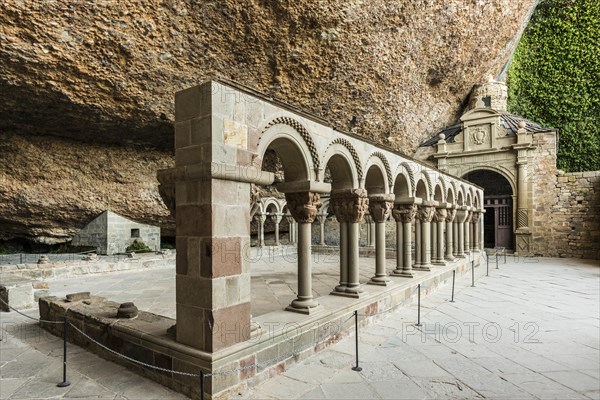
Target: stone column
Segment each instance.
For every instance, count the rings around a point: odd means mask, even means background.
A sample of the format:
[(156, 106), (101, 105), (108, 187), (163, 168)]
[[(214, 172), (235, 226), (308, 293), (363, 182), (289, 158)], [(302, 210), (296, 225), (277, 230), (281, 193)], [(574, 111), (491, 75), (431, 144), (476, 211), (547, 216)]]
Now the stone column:
[(397, 223), (397, 233), (400, 232), (399, 238), (397, 235), (397, 259), (397, 267), (392, 273), (393, 276), (398, 276), (412, 278), (414, 275), (412, 271), (412, 259), (411, 255), (412, 249), (412, 224), (415, 219), (415, 216), (417, 212), (417, 206), (413, 204), (407, 204), (401, 205), (399, 204), (393, 209), (392, 214)]
[(319, 304), (313, 297), (312, 293), (311, 248), (311, 228), (321, 203), (319, 194), (314, 192), (289, 192), (285, 194), (289, 212), (298, 224), (298, 292), (297, 297), (285, 310), (308, 314), (313, 313)]
[(323, 214), (316, 215), (320, 225), (320, 244), (321, 246), (325, 246), (325, 227), (326, 217), (328, 217), (324, 214)]
[(467, 211), (467, 216), (464, 225), (464, 254), (469, 255), (471, 251), (471, 223), (473, 214), (471, 210)]
[(437, 250), (437, 223), (435, 220), (435, 214), (434, 212), (434, 217), (431, 224), (431, 233), (430, 237), (431, 249), (431, 260), (432, 264), (435, 264), (438, 257)]
[(340, 283), (331, 294), (352, 297), (358, 297), (363, 290), (360, 286), (359, 277), (359, 222), (364, 216), (368, 208), (368, 200), (366, 190), (362, 189), (336, 190), (331, 192), (330, 201), (330, 206), (336, 218), (340, 223)]
[(473, 250), (477, 251), (481, 250), (480, 243), (480, 226), (479, 222), (481, 215), (480, 211), (475, 211), (473, 214)]
[(265, 245), (264, 230), (264, 225), (266, 221), (266, 215), (262, 214), (258, 214), (258, 231), (259, 229), (258, 236), (258, 246), (260, 247), (264, 247)]
[(415, 261), (413, 269), (418, 269), (422, 263), (422, 245), (421, 224), (420, 215), (418, 207), (415, 218)]
[(272, 217), (274, 219), (275, 225), (275, 246), (279, 246), (280, 244), (280, 240), (279, 233), (280, 223), (282, 219), (282, 215), (280, 214), (273, 214)]
[(373, 219), (370, 214), (365, 214), (364, 217), (365, 223), (367, 224), (366, 237), (366, 247), (375, 247), (375, 226), (373, 220)]
[(419, 218), (421, 222), (421, 264), (414, 268), (416, 269), (426, 271), (431, 271), (431, 222), (436, 208), (426, 204), (419, 207)]
[(457, 229), (458, 236), (456, 244), (457, 251), (455, 255), (458, 258), (465, 258), (466, 256), (464, 252), (465, 245), (464, 244), (465, 240), (464, 235), (465, 230), (464, 228), (465, 222), (468, 216), (468, 213), (465, 206), (461, 206), (461, 210), (457, 211), (455, 222)]
[(390, 216), (395, 195), (391, 194), (377, 194), (369, 196), (369, 212), (375, 224), (376, 242), (376, 247), (375, 274), (368, 283), (371, 284), (386, 286), (390, 281), (386, 269), (386, 251), (385, 228), (385, 223)]
[(434, 217), (434, 221), (437, 226), (437, 238), (436, 242), (437, 246), (436, 257), (433, 261), (434, 264), (439, 265), (445, 265), (444, 250), (444, 229), (445, 221), (447, 217), (447, 210), (444, 208), (437, 208)]
[(289, 244), (293, 244), (295, 243), (294, 234), (294, 228), (295, 222), (292, 216), (288, 214), (285, 215), (285, 216), (288, 223), (288, 230)]
[(454, 237), (453, 239), (454, 224), (453, 222), (455, 218), (456, 214), (456, 209), (454, 208), (447, 212), (446, 221), (446, 250), (445, 259), (448, 261), (454, 261), (454, 257), (453, 253), (454, 249)]

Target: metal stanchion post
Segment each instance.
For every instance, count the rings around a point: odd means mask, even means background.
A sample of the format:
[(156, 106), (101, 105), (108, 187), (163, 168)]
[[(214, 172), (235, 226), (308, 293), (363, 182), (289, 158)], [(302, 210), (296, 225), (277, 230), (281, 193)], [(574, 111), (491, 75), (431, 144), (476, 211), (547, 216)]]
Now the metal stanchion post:
[(205, 396), (204, 391), (204, 372), (202, 371), (201, 370), (199, 375), (200, 383), (200, 399), (203, 400), (204, 400)]
[(471, 287), (475, 287), (474, 280), (474, 261), (472, 261), (471, 264), (472, 264), (471, 267), (472, 283)]
[(486, 276), (489, 276), (489, 253), (488, 255), (486, 251)]
[(496, 269), (499, 269), (498, 262), (498, 253), (496, 251), (495, 255), (496, 267)]
[(421, 326), (420, 317), (420, 307), (421, 299), (420, 292), (421, 284), (418, 284), (418, 320), (416, 325), (414, 326)]
[(66, 387), (70, 385), (70, 382), (68, 382), (67, 377), (67, 330), (68, 322), (66, 316), (64, 320), (63, 331), (63, 381), (57, 384), (57, 387)]
[(504, 258), (504, 264), (506, 264), (506, 249), (503, 250)]
[(452, 296), (450, 302), (454, 302), (455, 283), (455, 276), (456, 270), (453, 270), (452, 283)]
[(359, 365), (358, 344), (358, 317), (357, 310), (354, 311), (355, 323), (355, 343), (356, 361), (356, 365), (351, 369), (358, 372), (362, 370), (362, 369)]

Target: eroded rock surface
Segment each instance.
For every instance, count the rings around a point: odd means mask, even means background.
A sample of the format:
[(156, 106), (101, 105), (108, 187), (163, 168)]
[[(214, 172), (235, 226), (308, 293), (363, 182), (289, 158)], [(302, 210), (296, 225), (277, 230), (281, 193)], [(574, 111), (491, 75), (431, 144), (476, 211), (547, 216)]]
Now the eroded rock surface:
[[(16, 188), (2, 188), (3, 236), (67, 238), (85, 219), (103, 208), (149, 223), (162, 223), (164, 215), (151, 169), (169, 162), (172, 153), (173, 92), (217, 76), (231, 79), (329, 119), (338, 128), (374, 138), (410, 153), (423, 138), (455, 119), (473, 85), (501, 72), (536, 0), (437, 1), (427, 0), (403, 1), (373, 0), (333, 1), (232, 0), (212, 1), (45, 1), (15, 0), (0, 3), (0, 130), (25, 136), (52, 135), (95, 144), (115, 143), (121, 145), (151, 146), (165, 153), (106, 147), (102, 169), (97, 167), (100, 161), (81, 147), (79, 162), (61, 164), (61, 159), (72, 157), (79, 144), (67, 142), (53, 150), (53, 171), (41, 167), (28, 156), (3, 157), (3, 165), (23, 161), (2, 172), (12, 186), (19, 178), (26, 189), (17, 194)], [(90, 183), (90, 190), (72, 184), (55, 187), (56, 175)], [(53, 186), (53, 192), (41, 198), (35, 186)], [(34, 139), (10, 138), (26, 146), (36, 146)], [(131, 179), (128, 184), (118, 183), (124, 167)], [(90, 171), (103, 174), (102, 178), (88, 176)], [(138, 162), (153, 153), (153, 161)]]

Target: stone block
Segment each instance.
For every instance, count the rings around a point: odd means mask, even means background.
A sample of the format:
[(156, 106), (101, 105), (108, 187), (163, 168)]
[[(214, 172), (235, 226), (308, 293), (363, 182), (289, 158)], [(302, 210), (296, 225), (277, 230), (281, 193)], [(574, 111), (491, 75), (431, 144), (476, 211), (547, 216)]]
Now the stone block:
[(0, 302), (0, 310), (8, 312), (10, 309), (8, 305), (16, 310), (31, 308), (34, 304), (34, 293), (33, 288), (30, 282), (16, 282), (12, 284), (5, 282), (0, 287), (0, 298), (3, 302)]
[(187, 147), (191, 145), (191, 121), (182, 121), (184, 122), (179, 122), (175, 124), (175, 149), (180, 148)]
[(183, 166), (197, 164), (210, 159), (210, 151), (207, 155), (203, 153), (203, 149), (201, 145), (193, 145), (188, 147), (180, 148), (176, 149), (175, 156), (176, 166)]
[(251, 331), (250, 318), (250, 310), (251, 312), (250, 301), (232, 306), (208, 312), (214, 324), (214, 328), (212, 332), (210, 343), (206, 343), (207, 351), (217, 351), (237, 343), (249, 340)]
[[(199, 145), (209, 143), (213, 140), (212, 133), (212, 127), (213, 117), (209, 116), (199, 118), (195, 118), (190, 121), (191, 128), (190, 129), (190, 145)], [(219, 138), (215, 138), (215, 141), (219, 142)]]
[(200, 275), (204, 277), (211, 278), (238, 275), (242, 273), (242, 259), (241, 238), (237, 237), (228, 237), (224, 238), (208, 238), (204, 239), (201, 245), (202, 249), (200, 255)]
[(185, 205), (177, 207), (176, 216), (177, 236), (212, 236), (212, 231), (211, 223), (212, 219), (212, 208), (210, 204), (204, 204), (202, 205)]
[(176, 275), (176, 301), (178, 306), (183, 305), (205, 309), (209, 309), (212, 307), (213, 295), (213, 280), (200, 277), (192, 277), (185, 275)]
[(211, 111), (212, 101), (212, 81), (204, 84), (180, 91), (175, 94), (175, 118), (176, 122), (180, 122), (194, 118), (209, 115)]

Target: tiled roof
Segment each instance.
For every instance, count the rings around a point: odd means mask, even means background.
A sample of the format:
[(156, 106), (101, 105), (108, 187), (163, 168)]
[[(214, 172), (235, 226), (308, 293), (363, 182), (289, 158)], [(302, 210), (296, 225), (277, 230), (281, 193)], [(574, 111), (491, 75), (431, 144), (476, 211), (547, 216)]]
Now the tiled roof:
[[(501, 126), (507, 130), (509, 135), (515, 135), (518, 129), (518, 123), (524, 120), (526, 124), (525, 128), (528, 133), (542, 132), (552, 130), (551, 128), (545, 128), (538, 124), (522, 117), (507, 113), (502, 113), (500, 117)], [(439, 138), (439, 134), (444, 134), (447, 143), (455, 143), (455, 138), (462, 130), (462, 124), (459, 122), (445, 128), (438, 132), (432, 137), (423, 142), (419, 147), (427, 147), (438, 143)]]

